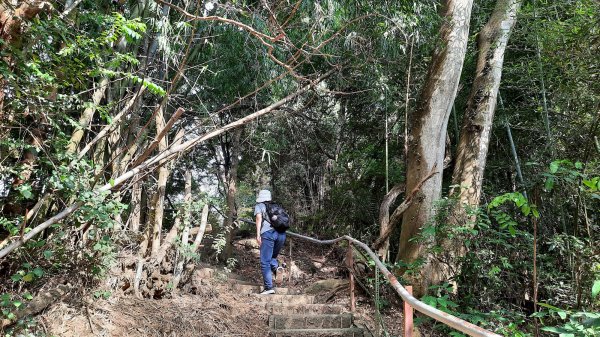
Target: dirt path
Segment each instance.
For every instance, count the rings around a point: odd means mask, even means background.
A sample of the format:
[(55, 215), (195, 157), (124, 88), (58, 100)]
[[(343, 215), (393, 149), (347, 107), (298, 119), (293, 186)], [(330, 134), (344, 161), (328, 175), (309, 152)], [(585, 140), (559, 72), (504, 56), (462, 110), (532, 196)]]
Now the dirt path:
[[(182, 291), (173, 297), (158, 300), (148, 299), (139, 299), (114, 293), (106, 298), (89, 296), (89, 299), (72, 299), (52, 306), (48, 311), (38, 318), (39, 325), (46, 335), (69, 336), (268, 336), (268, 312), (264, 306), (252, 304), (244, 299), (249, 295), (236, 292), (225, 279), (217, 277), (208, 278), (204, 275), (191, 281), (191, 286), (186, 287), (187, 292)], [(309, 286), (320, 280), (337, 278), (346, 279), (345, 271), (341, 267), (344, 254), (343, 249), (332, 247), (320, 247), (294, 243), (291, 255), (287, 244), (281, 260), (285, 260), (288, 266), (283, 286), (302, 293)], [(251, 283), (260, 284), (261, 278), (258, 266), (258, 252), (241, 241), (235, 244), (235, 254), (237, 262), (235, 277), (242, 278)], [(375, 325), (372, 301), (367, 296), (359, 296), (356, 317), (363, 325), (373, 329)], [(317, 295), (323, 303), (337, 304), (349, 308), (349, 299), (348, 292), (342, 289), (334, 294), (329, 293)], [(388, 331), (393, 335), (400, 335), (399, 313), (398, 309), (389, 309), (383, 317)]]

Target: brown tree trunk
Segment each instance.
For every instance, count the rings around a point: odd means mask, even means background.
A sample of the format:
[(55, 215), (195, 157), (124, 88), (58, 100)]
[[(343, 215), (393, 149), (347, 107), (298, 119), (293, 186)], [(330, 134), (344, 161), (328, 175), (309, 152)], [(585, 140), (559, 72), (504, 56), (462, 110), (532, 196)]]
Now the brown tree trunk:
[[(467, 45), (472, 4), (472, 0), (448, 0), (444, 3), (443, 14), (444, 21), (440, 31), (440, 42), (433, 53), (432, 62), (421, 94), (419, 108), (415, 111), (410, 129), (406, 188), (411, 191), (435, 166), (442, 168), (445, 151), (446, 129), (452, 106), (458, 87)], [(398, 254), (396, 260), (406, 263), (413, 263), (423, 255), (422, 243), (413, 239), (420, 234), (422, 228), (432, 219), (434, 203), (441, 195), (442, 174), (434, 176), (424, 183), (417, 198), (404, 214)], [(423, 277), (416, 277), (414, 283), (416, 295), (423, 294), (429, 283), (427, 275)]]
[(139, 176), (132, 178), (135, 180), (132, 186), (132, 192), (130, 205), (131, 209), (130, 222), (129, 221), (130, 230), (134, 233), (139, 232), (140, 228), (141, 213), (142, 191), (142, 185)]
[(227, 210), (225, 222), (225, 229), (227, 232), (226, 236), (225, 255), (226, 260), (232, 257), (233, 252), (232, 247), (233, 238), (235, 234), (234, 219), (237, 215), (235, 204), (235, 200), (237, 189), (237, 170), (239, 162), (240, 146), (240, 141), (242, 129), (236, 129), (233, 133), (233, 138), (229, 153), (230, 167), (228, 174), (227, 191), (226, 197), (227, 205)]
[[(458, 146), (452, 181), (452, 185), (456, 186), (450, 192), (451, 196), (457, 198), (457, 203), (452, 206), (446, 223), (456, 226), (473, 228), (475, 217), (468, 211), (479, 207), (483, 178), (497, 98), (501, 79), (504, 55), (511, 31), (515, 23), (521, 0), (498, 0), (495, 8), (489, 20), (479, 33), (478, 38), (478, 44), (479, 52), (476, 71), (476, 76), (468, 99)], [(465, 255), (465, 248), (460, 235), (448, 235), (441, 233), (440, 244), (443, 248), (443, 259), (432, 259), (432, 269), (437, 270), (432, 275), (431, 282), (438, 283), (447, 279), (451, 279), (460, 269), (458, 258)], [(452, 231), (452, 227), (447, 230)]]
[(192, 200), (192, 175), (190, 170), (188, 169), (185, 175), (185, 193), (183, 202), (183, 206), (176, 218), (173, 226), (165, 238), (163, 244), (160, 248), (158, 254), (152, 258), (151, 262), (159, 268), (168, 251), (172, 246), (180, 230), (183, 229), (183, 233), (182, 237), (189, 237), (189, 226), (191, 213), (189, 212)]

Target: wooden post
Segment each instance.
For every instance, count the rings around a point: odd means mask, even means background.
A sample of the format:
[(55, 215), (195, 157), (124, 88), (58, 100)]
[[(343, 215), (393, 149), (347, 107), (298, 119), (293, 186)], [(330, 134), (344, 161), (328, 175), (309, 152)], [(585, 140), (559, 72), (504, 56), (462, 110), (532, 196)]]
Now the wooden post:
[(289, 243), (289, 264), (287, 269), (288, 273), (288, 287), (291, 287), (292, 277), (292, 241), (290, 238)]
[[(405, 300), (404, 302), (403, 308), (404, 312), (404, 332), (403, 336), (406, 337), (413, 337), (414, 326), (413, 321), (413, 310), (414, 310)], [(405, 286), (406, 289), (408, 293), (412, 294), (413, 290), (412, 286)]]
[(352, 312), (354, 312), (356, 308), (355, 295), (355, 286), (353, 270), (353, 251), (352, 247), (353, 247), (351, 242), (348, 242), (347, 261), (350, 280), (349, 284), (350, 288), (351, 311)]

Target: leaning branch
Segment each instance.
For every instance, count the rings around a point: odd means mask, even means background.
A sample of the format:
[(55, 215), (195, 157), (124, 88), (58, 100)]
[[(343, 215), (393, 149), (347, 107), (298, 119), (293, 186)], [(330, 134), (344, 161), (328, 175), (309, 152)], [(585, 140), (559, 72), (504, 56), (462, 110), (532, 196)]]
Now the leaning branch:
[[(175, 158), (182, 153), (205, 141), (224, 133), (232, 129), (245, 125), (258, 118), (271, 112), (281, 106), (288, 103), (300, 95), (306, 92), (323, 80), (331, 75), (336, 69), (334, 68), (302, 88), (269, 106), (236, 121), (192, 139), (182, 144), (173, 147), (168, 150), (158, 154), (116, 178), (111, 182), (96, 189), (95, 192), (103, 192), (108, 191), (130, 179), (141, 172), (157, 165), (162, 164)], [(35, 227), (25, 235), (15, 239), (0, 251), (0, 259), (5, 257), (13, 251), (18, 248), (50, 226), (62, 220), (82, 206), (84, 202), (78, 202), (73, 204), (44, 222)]]
[(440, 173), (436, 169), (436, 164), (434, 166), (428, 175), (418, 183), (415, 187), (402, 203), (398, 206), (389, 219), (389, 226), (382, 232), (373, 245), (374, 248), (377, 249), (381, 247), (389, 237), (395, 227), (395, 224), (399, 223), (399, 221), (402, 215), (408, 208), (411, 205), (414, 198), (424, 183), (437, 173)]

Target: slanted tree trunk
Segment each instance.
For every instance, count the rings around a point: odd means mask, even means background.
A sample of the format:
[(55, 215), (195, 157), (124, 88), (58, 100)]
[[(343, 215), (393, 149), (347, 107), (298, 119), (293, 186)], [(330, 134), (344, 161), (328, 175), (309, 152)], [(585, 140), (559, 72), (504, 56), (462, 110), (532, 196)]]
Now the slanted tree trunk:
[[(380, 206), (379, 214), (380, 230), (380, 236), (383, 236), (386, 232), (391, 231), (395, 224), (390, 223), (390, 208), (398, 196), (403, 192), (405, 187), (404, 184), (398, 184), (391, 189), (385, 196)], [(382, 261), (387, 261), (388, 257), (389, 247), (389, 237), (382, 241), (383, 242), (378, 250), (378, 255), (381, 257)]]
[(92, 96), (92, 105), (84, 110), (80, 117), (79, 122), (79, 127), (72, 133), (70, 141), (67, 147), (67, 153), (71, 154), (76, 153), (78, 147), (83, 137), (85, 130), (88, 126), (92, 120), (97, 107), (100, 103), (100, 102), (104, 97), (106, 90), (108, 86), (108, 78), (102, 78)]
[[(468, 211), (479, 206), (484, 172), (501, 77), (505, 51), (512, 28), (515, 24), (517, 13), (521, 0), (498, 0), (495, 9), (486, 25), (481, 30), (478, 36), (478, 42), (479, 54), (477, 63), (476, 74), (467, 104), (458, 146), (452, 181), (453, 188), (450, 192), (451, 196), (457, 198), (457, 203), (452, 206), (446, 223), (456, 226), (473, 228), (475, 217)], [(460, 235), (447, 235), (443, 232), (440, 242), (444, 258), (432, 260), (432, 269), (437, 272), (432, 273), (431, 282), (436, 283), (452, 278), (460, 269), (458, 258), (465, 255), (465, 248)]]
[[(444, 159), (447, 123), (458, 87), (467, 45), (472, 4), (472, 0), (446, 0), (443, 9), (443, 21), (440, 32), (440, 41), (433, 54), (432, 61), (420, 98), (420, 103), (412, 118), (410, 129), (406, 189), (411, 190), (435, 167), (442, 169)], [(442, 174), (437, 174), (424, 183), (415, 201), (404, 214), (397, 258), (397, 262), (412, 263), (422, 257), (423, 249), (422, 243), (413, 239), (421, 233), (421, 229), (432, 219), (434, 203), (441, 195)], [(428, 276), (415, 278), (413, 285), (417, 296), (424, 293), (429, 283)]]

